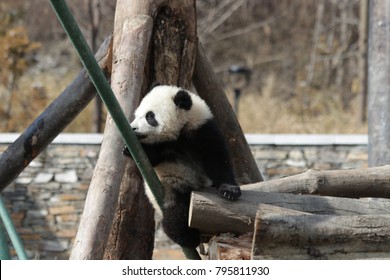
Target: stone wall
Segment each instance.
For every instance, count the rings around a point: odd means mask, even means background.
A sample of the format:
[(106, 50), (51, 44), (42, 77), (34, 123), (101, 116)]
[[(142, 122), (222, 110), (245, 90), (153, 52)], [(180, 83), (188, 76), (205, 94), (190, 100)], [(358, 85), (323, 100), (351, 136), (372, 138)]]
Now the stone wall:
[[(73, 244), (89, 184), (100, 148), (99, 141), (94, 141), (95, 144), (68, 144), (72, 141), (65, 141), (67, 145), (57, 141), (56, 144), (51, 145), (23, 171), (17, 179), (3, 191), (2, 195), (30, 258), (43, 259), (67, 259)], [(311, 168), (321, 169), (323, 170), (367, 167), (367, 146), (364, 142), (339, 144), (331, 142), (318, 145), (314, 143), (308, 144), (303, 141), (299, 145), (296, 141), (292, 144), (285, 143), (277, 144), (271, 142), (249, 141), (258, 165), (267, 180), (299, 173)], [(6, 149), (8, 143), (0, 143), (0, 153)]]

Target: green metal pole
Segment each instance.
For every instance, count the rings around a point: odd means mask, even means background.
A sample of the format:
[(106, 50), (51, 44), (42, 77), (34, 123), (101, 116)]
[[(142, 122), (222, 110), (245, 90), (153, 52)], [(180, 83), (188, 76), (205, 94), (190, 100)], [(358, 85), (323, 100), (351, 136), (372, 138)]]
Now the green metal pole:
[[(60, 22), (75, 48), (79, 56), (81, 61), (88, 73), (92, 82), (95, 86), (98, 93), (105, 104), (110, 114), (117, 126), (136, 164), (152, 192), (160, 208), (163, 207), (162, 195), (161, 191), (163, 189), (159, 180), (147, 157), (133, 131), (116, 98), (111, 88), (92, 53), (76, 22), (64, 0), (49, 0)], [(192, 259), (201, 259), (195, 248), (183, 248), (183, 251), (187, 258)]]
[(28, 258), (23, 246), (23, 244), (19, 236), (16, 231), (11, 218), (6, 208), (2, 198), (0, 194), (0, 216), (4, 224), (4, 226), (7, 231), (13, 245), (20, 260), (27, 260)]
[(11, 258), (8, 243), (7, 237), (5, 233), (6, 232), (2, 222), (0, 219), (0, 260), (10, 260)]

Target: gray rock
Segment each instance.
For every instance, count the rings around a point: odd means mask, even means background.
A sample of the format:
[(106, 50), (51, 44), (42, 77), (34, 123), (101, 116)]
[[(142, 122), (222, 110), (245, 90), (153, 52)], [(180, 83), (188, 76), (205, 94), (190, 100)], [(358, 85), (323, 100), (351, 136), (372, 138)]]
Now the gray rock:
[(55, 180), (56, 182), (65, 183), (75, 183), (78, 181), (78, 177), (76, 171), (77, 170), (69, 170), (64, 172), (55, 174)]
[(42, 173), (38, 173), (34, 180), (34, 183), (43, 184), (45, 184), (49, 182), (53, 179), (54, 175), (53, 173), (46, 173), (40, 172)]

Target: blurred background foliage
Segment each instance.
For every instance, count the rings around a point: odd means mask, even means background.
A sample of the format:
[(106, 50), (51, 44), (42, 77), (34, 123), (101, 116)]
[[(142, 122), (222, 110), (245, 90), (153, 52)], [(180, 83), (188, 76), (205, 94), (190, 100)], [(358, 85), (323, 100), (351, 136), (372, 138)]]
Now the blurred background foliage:
[[(233, 103), (233, 87), (227, 70), (233, 65), (241, 65), (252, 69), (251, 82), (243, 92), (239, 105), (239, 120), (245, 133), (367, 133), (367, 125), (363, 118), (365, 110), (362, 100), (365, 93), (360, 64), (364, 57), (365, 40), (360, 40), (367, 30), (361, 20), (362, 0), (279, 0), (197, 0), (198, 20), (198, 35), (224, 86), (229, 98)], [(2, 101), (0, 108), (0, 132), (21, 132), (57, 96), (82, 68), (72, 47), (54, 15), (48, 1), (44, 0), (25, 1), (19, 0), (2, 0), (0, 4), (0, 97)], [(85, 36), (95, 51), (112, 29), (115, 7), (115, 0), (68, 0), (69, 4)], [(67, 128), (67, 132), (94, 132), (96, 128), (94, 113), (95, 108), (92, 104)]]

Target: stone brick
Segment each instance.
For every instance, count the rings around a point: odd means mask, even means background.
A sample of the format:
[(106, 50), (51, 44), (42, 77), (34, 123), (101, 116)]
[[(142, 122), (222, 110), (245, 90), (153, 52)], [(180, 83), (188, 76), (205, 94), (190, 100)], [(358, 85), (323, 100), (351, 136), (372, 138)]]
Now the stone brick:
[(62, 252), (67, 250), (68, 248), (68, 242), (62, 241), (44, 241), (40, 244), (42, 245), (42, 250), (47, 251), (58, 252)]
[(76, 211), (74, 207), (75, 206), (61, 206), (59, 207), (51, 207), (49, 208), (49, 212), (51, 215), (55, 215), (70, 214), (75, 213)]
[(282, 150), (255, 150), (254, 155), (255, 158), (258, 159), (277, 160), (282, 160), (287, 158), (287, 152)]
[(33, 179), (34, 178), (28, 177), (20, 177), (18, 178), (14, 181), (18, 184), (27, 185), (31, 183)]
[(37, 234), (29, 234), (25, 235), (20, 235), (20, 238), (23, 240), (30, 241), (35, 240), (33, 241), (37, 240), (36, 241), (41, 239), (41, 235)]
[(56, 221), (57, 223), (72, 222), (77, 222), (80, 218), (80, 216), (76, 214), (64, 214), (60, 215), (57, 215), (56, 217)]
[(37, 210), (29, 210), (27, 213), (27, 217), (32, 218), (37, 218), (46, 217), (48, 215), (48, 211), (45, 209), (41, 209)]
[(69, 170), (67, 171), (55, 174), (55, 180), (56, 182), (65, 183), (75, 183), (79, 180), (78, 179), (77, 175), (76, 170)]
[(352, 151), (354, 150), (350, 151), (346, 159), (346, 161), (368, 161), (368, 156), (367, 152), (363, 151)]
[(56, 234), (57, 237), (62, 238), (71, 238), (75, 237), (77, 232), (77, 228), (72, 228), (74, 229), (63, 229), (59, 230)]
[(53, 173), (47, 173), (41, 172), (37, 174), (37, 175), (34, 179), (34, 183), (41, 184), (45, 184), (49, 182), (53, 179), (54, 175)]
[(62, 194), (58, 195), (59, 200), (64, 201), (70, 201), (85, 200), (86, 196), (86, 194), (76, 193), (74, 194)]

